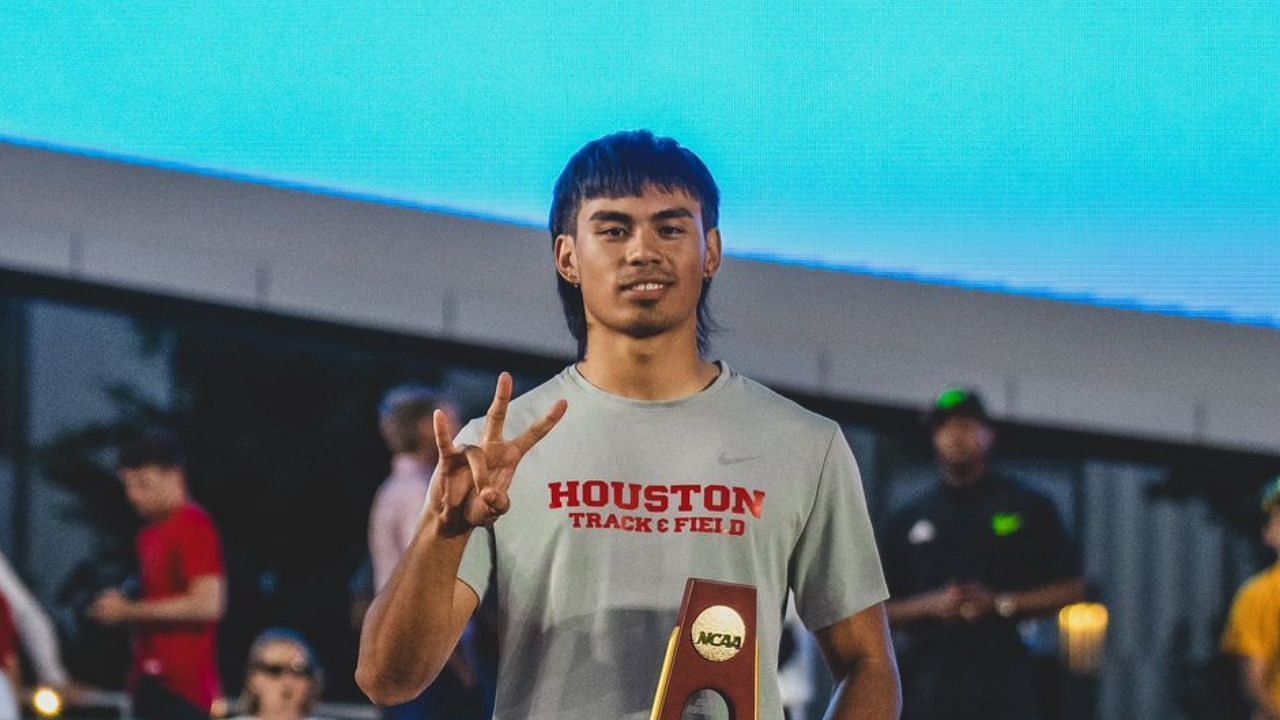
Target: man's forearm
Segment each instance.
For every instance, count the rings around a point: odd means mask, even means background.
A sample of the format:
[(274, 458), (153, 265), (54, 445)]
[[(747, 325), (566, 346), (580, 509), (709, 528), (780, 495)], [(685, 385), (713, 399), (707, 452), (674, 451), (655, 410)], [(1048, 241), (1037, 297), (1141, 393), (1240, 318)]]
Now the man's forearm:
[(896, 665), (891, 655), (886, 659), (864, 660), (847, 672), (837, 686), (826, 716), (827, 720), (898, 720), (901, 712), (901, 693)]
[(430, 513), (424, 515), (414, 539), (384, 587), (370, 606), (362, 629), (356, 680), (362, 690), (379, 705), (397, 704), (413, 699), (431, 682), (444, 666), (457, 643), (465, 624), (455, 621), (461, 610), (454, 607), (457, 574), (469, 535), (447, 538), (439, 535), (436, 516)]
[(129, 605), (125, 618), (126, 622), (141, 623), (216, 622), (221, 619), (223, 612), (221, 598), (207, 597), (194, 593), (162, 599), (135, 601)]
[(928, 594), (922, 594), (898, 600), (890, 600), (885, 602), (886, 615), (891, 626), (900, 627), (910, 625), (928, 619), (933, 619), (934, 615), (931, 609)]
[(1085, 596), (1085, 585), (1081, 578), (1071, 578), (1020, 593), (1015, 593), (1008, 596), (1013, 602), (1012, 614), (1020, 617), (1041, 615), (1055, 612), (1067, 605), (1082, 601)]

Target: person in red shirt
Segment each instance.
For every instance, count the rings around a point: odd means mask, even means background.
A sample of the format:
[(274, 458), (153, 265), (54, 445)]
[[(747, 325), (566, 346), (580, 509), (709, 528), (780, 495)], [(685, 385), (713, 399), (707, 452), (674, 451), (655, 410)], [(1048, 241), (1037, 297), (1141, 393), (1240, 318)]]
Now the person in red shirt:
[(133, 600), (118, 590), (107, 590), (94, 601), (89, 614), (104, 625), (129, 624), (133, 627), (134, 662), (131, 677), (135, 717), (151, 720), (180, 720), (209, 717), (212, 704), (222, 695), (216, 664), (216, 629), (225, 609), (225, 573), (219, 534), (209, 515), (189, 498), (181, 449), (169, 434), (155, 431), (120, 449), (118, 472), (128, 499), (145, 522), (136, 539), (140, 579), (140, 597)]

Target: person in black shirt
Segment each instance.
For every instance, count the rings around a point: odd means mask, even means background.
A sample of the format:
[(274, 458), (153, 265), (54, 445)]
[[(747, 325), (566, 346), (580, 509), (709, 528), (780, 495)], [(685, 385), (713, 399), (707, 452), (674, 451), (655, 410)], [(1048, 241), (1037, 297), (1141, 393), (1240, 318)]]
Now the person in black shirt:
[(929, 417), (942, 483), (892, 517), (880, 545), (892, 599), (885, 604), (898, 644), (904, 694), (904, 720), (1026, 720), (1037, 716), (1030, 664), (1016, 627), (1019, 619), (1053, 612), (1084, 597), (1077, 559), (1053, 504), (1045, 497), (991, 471), (987, 462), (996, 436), (980, 397), (972, 391), (954, 388), (940, 395)]

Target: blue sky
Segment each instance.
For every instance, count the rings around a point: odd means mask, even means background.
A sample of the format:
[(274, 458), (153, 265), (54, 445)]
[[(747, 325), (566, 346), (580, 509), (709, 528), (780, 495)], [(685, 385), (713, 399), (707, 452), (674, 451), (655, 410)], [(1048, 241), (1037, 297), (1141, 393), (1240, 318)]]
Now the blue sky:
[(646, 127), (678, 138), (706, 159), (723, 188), (723, 232), (731, 252), (847, 270), (1280, 327), (1280, 66), (1280, 13), (1264, 2), (1107, 3), (813, 3), (505, 3), (499, 11), (475, 3), (175, 2), (6, 2), (0, 10), (0, 137), (278, 181), (535, 224), (544, 222), (552, 183), (567, 157), (585, 141), (614, 129)]

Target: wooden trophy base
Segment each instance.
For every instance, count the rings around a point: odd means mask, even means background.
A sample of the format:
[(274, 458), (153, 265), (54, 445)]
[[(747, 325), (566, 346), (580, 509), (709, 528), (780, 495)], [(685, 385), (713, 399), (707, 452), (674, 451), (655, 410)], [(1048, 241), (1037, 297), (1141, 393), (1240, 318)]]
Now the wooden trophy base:
[(691, 696), (703, 690), (713, 690), (726, 701), (732, 720), (759, 720), (759, 647), (757, 641), (757, 590), (753, 586), (690, 578), (687, 583), (678, 624), (670, 639), (651, 715), (651, 720), (681, 720), (686, 703)]

